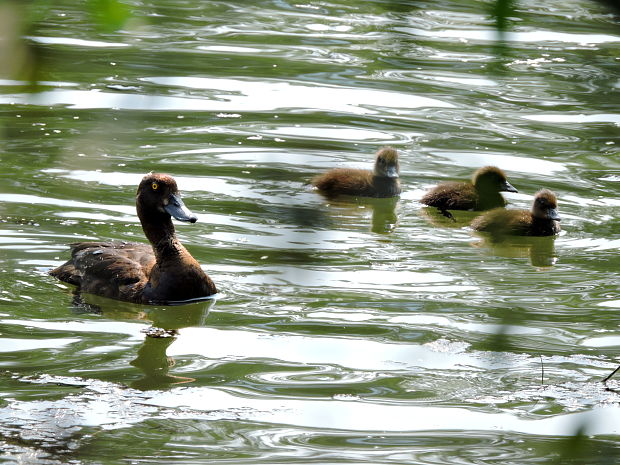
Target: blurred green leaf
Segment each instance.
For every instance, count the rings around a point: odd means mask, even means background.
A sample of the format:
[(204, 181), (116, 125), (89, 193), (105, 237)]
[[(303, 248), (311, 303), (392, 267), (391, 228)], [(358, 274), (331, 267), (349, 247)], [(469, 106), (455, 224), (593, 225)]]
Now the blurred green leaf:
[(98, 26), (103, 30), (109, 32), (121, 29), (131, 17), (131, 13), (128, 6), (116, 0), (89, 0), (88, 7), (91, 13), (95, 19)]

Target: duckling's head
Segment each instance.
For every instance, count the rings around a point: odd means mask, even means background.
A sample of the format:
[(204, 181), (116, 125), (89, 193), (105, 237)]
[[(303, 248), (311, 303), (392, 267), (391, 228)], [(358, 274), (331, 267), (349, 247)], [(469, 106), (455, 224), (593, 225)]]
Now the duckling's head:
[(399, 164), (397, 151), (391, 147), (383, 147), (377, 152), (374, 170), (374, 175), (382, 177), (397, 178), (399, 177)]
[(148, 217), (153, 217), (164, 213), (168, 218), (171, 216), (180, 221), (195, 223), (197, 218), (184, 204), (179, 193), (176, 182), (171, 176), (164, 174), (149, 173), (142, 180), (138, 188), (136, 198), (136, 203), (139, 217), (142, 219)]
[(557, 211), (557, 199), (555, 194), (551, 191), (547, 189), (541, 189), (536, 193), (532, 207), (532, 214), (535, 218), (560, 221), (561, 219)]
[(485, 190), (497, 192), (519, 192), (507, 180), (505, 173), (500, 168), (493, 166), (485, 166), (475, 171), (472, 178), (472, 182), (477, 190)]

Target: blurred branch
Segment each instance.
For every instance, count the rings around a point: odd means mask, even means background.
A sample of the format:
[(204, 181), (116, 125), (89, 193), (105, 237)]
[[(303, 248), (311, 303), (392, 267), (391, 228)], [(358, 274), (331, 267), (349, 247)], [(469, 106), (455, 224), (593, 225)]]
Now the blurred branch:
[(620, 370), (620, 366), (618, 366), (614, 371), (605, 378), (604, 378), (602, 382), (605, 383), (606, 383)]
[(500, 36), (502, 40), (505, 33), (508, 28), (508, 18), (512, 16), (515, 12), (516, 0), (496, 0), (491, 10), (491, 15), (495, 22), (495, 26)]

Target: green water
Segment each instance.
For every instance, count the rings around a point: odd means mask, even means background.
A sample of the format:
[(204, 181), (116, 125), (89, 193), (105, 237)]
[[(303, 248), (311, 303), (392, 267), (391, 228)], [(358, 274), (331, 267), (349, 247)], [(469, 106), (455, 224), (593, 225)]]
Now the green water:
[[(593, 1), (519, 1), (511, 20), (505, 48), (498, 48), (487, 1), (400, 2), (176, 1), (131, 2), (132, 17), (122, 31), (111, 32), (86, 13), (84, 2), (55, 2), (22, 28), (27, 38), (12, 49), (13, 69), (19, 49), (32, 57), (38, 86), (6, 74), (0, 84), (0, 444), (2, 463), (65, 464), (276, 464), (470, 464), (615, 463), (620, 457), (620, 377), (600, 383), (619, 364), (620, 202), (620, 28), (607, 9)], [(67, 243), (84, 240), (144, 240), (135, 212), (134, 193), (141, 176), (152, 170), (174, 175), (198, 223), (176, 225), (180, 238), (221, 290), (216, 300), (175, 307), (139, 306), (85, 295), (78, 298), (46, 272), (69, 257)], [(529, 208), (534, 192), (545, 186), (558, 194), (563, 233), (557, 238), (535, 238), (493, 243), (466, 227), (475, 214), (457, 211), (455, 223), (417, 203), (427, 188), (442, 180), (467, 179), (477, 167), (489, 164), (501, 166), (520, 193), (506, 195), (511, 208)], [(327, 199), (309, 189), (309, 178), (331, 167), (371, 167), (373, 152), (386, 143), (400, 150), (403, 193), (399, 200)], [(144, 333), (152, 326), (178, 330), (176, 337), (152, 338)]]

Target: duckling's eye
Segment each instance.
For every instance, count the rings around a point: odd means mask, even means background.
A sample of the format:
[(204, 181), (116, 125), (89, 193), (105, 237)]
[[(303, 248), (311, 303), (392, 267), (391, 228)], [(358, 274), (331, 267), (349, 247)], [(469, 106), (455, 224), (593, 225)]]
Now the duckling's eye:
[(153, 190), (157, 190), (159, 187), (158, 183), (154, 182), (153, 182), (151, 186)]

